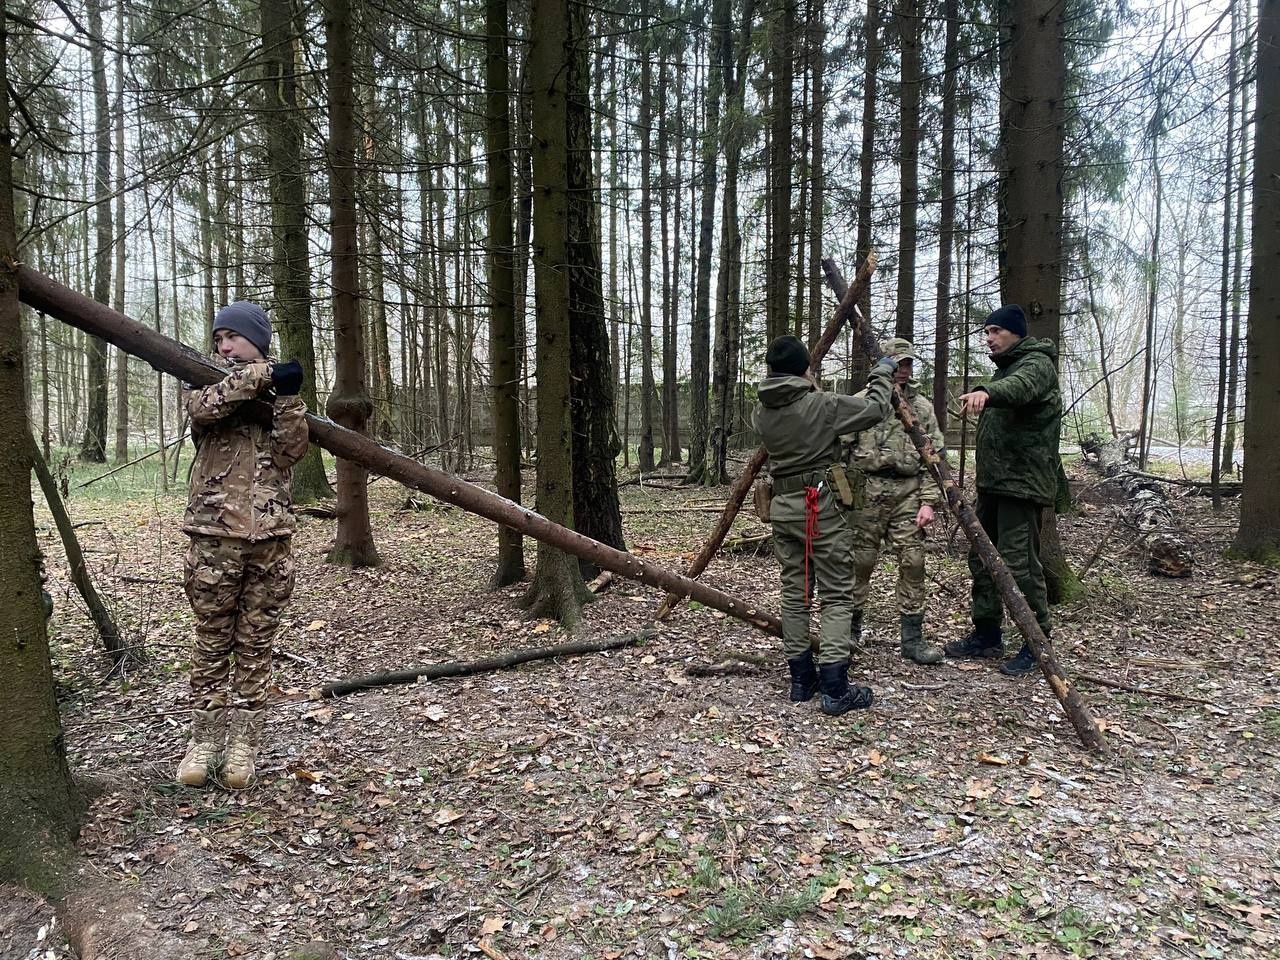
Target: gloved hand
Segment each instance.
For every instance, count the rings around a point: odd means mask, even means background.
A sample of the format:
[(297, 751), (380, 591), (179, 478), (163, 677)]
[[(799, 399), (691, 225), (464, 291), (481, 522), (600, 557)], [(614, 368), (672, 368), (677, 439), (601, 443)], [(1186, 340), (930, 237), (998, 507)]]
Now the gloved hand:
[(282, 396), (290, 396), (299, 394), (303, 381), (303, 370), (300, 363), (294, 359), (287, 362), (274, 364), (271, 371), (271, 383), (277, 395)]
[(887, 355), (881, 356), (872, 369), (873, 372), (884, 372), (891, 376), (896, 372), (899, 364), (897, 358)]

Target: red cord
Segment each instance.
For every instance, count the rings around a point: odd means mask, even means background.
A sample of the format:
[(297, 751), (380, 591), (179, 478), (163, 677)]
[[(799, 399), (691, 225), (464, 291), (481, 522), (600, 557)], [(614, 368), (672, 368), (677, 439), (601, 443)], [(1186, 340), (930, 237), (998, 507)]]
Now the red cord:
[(805, 486), (805, 518), (806, 522), (805, 533), (804, 562), (805, 584), (805, 607), (810, 606), (811, 600), (810, 559), (813, 552), (813, 543), (821, 535), (818, 524), (820, 491), (818, 487)]

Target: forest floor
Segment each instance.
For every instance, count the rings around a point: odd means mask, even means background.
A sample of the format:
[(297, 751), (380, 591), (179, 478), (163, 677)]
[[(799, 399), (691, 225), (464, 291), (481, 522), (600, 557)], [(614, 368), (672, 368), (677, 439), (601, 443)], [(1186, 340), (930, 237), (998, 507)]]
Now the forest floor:
[[(1059, 519), (1063, 544), (1077, 570), (1090, 560), (1084, 600), (1057, 608), (1055, 637), (1065, 669), (1139, 687), (1140, 693), (1080, 682), (1115, 752), (1105, 761), (1085, 753), (1041, 677), (1009, 681), (987, 663), (918, 667), (897, 655), (892, 560), (884, 561), (867, 615), (870, 635), (851, 677), (876, 689), (874, 709), (830, 720), (816, 705), (788, 703), (778, 642), (736, 621), (689, 604), (644, 645), (471, 677), (390, 687), (318, 703), (306, 693), (331, 679), (430, 662), (459, 661), (567, 640), (558, 625), (525, 617), (518, 587), (489, 592), (494, 527), (450, 507), (404, 510), (405, 492), (384, 480), (371, 487), (381, 567), (357, 571), (325, 565), (333, 522), (303, 517), (295, 542), (299, 580), (277, 644), (276, 692), (256, 787), (243, 792), (176, 787), (172, 774), (183, 749), (190, 612), (181, 587), (180, 497), (113, 493), (107, 481), (70, 502), (99, 587), (149, 662), (122, 682), (104, 679), (104, 665), (45, 512), (37, 515), (57, 610), (53, 623), (55, 666), (72, 768), (115, 784), (89, 809), (79, 846), (97, 870), (127, 887), (150, 920), (190, 944), (190, 957), (283, 960), (296, 945), (323, 939), (343, 958), (906, 957), (1280, 957), (1280, 605), (1276, 570), (1224, 559), (1236, 504), (1215, 518), (1205, 497), (1180, 496), (1175, 509), (1199, 549), (1194, 579), (1177, 581), (1150, 576), (1106, 488), (1075, 463), (1076, 511)], [(651, 560), (680, 568), (713, 524), (714, 512), (665, 510), (722, 504), (726, 489), (651, 490), (622, 490), (628, 544)], [(966, 632), (968, 578), (961, 543), (942, 527), (930, 539), (928, 629), (943, 642)], [(71, 957), (42, 902), (0, 888), (0, 958)], [(600, 639), (645, 627), (659, 596), (621, 581), (586, 608), (581, 638)], [(705, 579), (776, 610), (779, 578), (771, 555), (721, 555)], [(766, 669), (698, 679), (685, 672), (736, 653), (768, 658)]]

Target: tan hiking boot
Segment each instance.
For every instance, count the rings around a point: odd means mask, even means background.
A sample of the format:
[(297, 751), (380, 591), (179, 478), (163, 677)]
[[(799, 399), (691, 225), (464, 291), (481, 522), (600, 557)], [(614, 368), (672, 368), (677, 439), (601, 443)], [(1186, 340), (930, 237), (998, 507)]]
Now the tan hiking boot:
[(254, 777), (256, 756), (266, 715), (265, 709), (256, 710), (237, 708), (229, 711), (229, 724), (228, 743), (222, 773), (222, 782), (231, 789), (243, 789), (250, 785)]
[(220, 761), (223, 749), (226, 725), (226, 710), (222, 706), (204, 710), (194, 710), (192, 714), (191, 739), (186, 753), (177, 770), (176, 778), (179, 783), (200, 788), (205, 785)]

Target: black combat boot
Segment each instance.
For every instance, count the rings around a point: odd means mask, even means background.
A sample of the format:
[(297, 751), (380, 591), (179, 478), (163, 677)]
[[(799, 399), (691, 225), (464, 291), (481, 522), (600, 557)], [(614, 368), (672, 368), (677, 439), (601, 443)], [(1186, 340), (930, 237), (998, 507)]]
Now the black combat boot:
[(935, 665), (943, 660), (943, 652), (939, 647), (926, 641), (923, 632), (923, 614), (903, 614), (900, 619), (901, 652), (903, 657), (922, 665)]
[(945, 645), (944, 651), (947, 656), (957, 658), (999, 658), (1003, 653), (1002, 630), (999, 622), (984, 621), (975, 623), (973, 631), (963, 640), (950, 642)]
[(802, 656), (787, 660), (791, 679), (790, 698), (791, 702), (807, 702), (813, 698), (818, 689), (818, 676), (814, 666), (812, 650), (808, 650)]
[[(1003, 675), (1016, 678), (1030, 674), (1038, 669), (1038, 662), (1028, 643), (1024, 641), (1020, 649), (1014, 657), (1006, 661), (1000, 666), (999, 671)], [(1049, 639), (1049, 631), (1045, 631), (1045, 638)]]
[(850, 685), (847, 678), (848, 663), (833, 663), (819, 665), (819, 675), (822, 694), (821, 708), (824, 713), (833, 716), (842, 714), (851, 710), (869, 708), (873, 700), (873, 693), (870, 688), (857, 685)]

